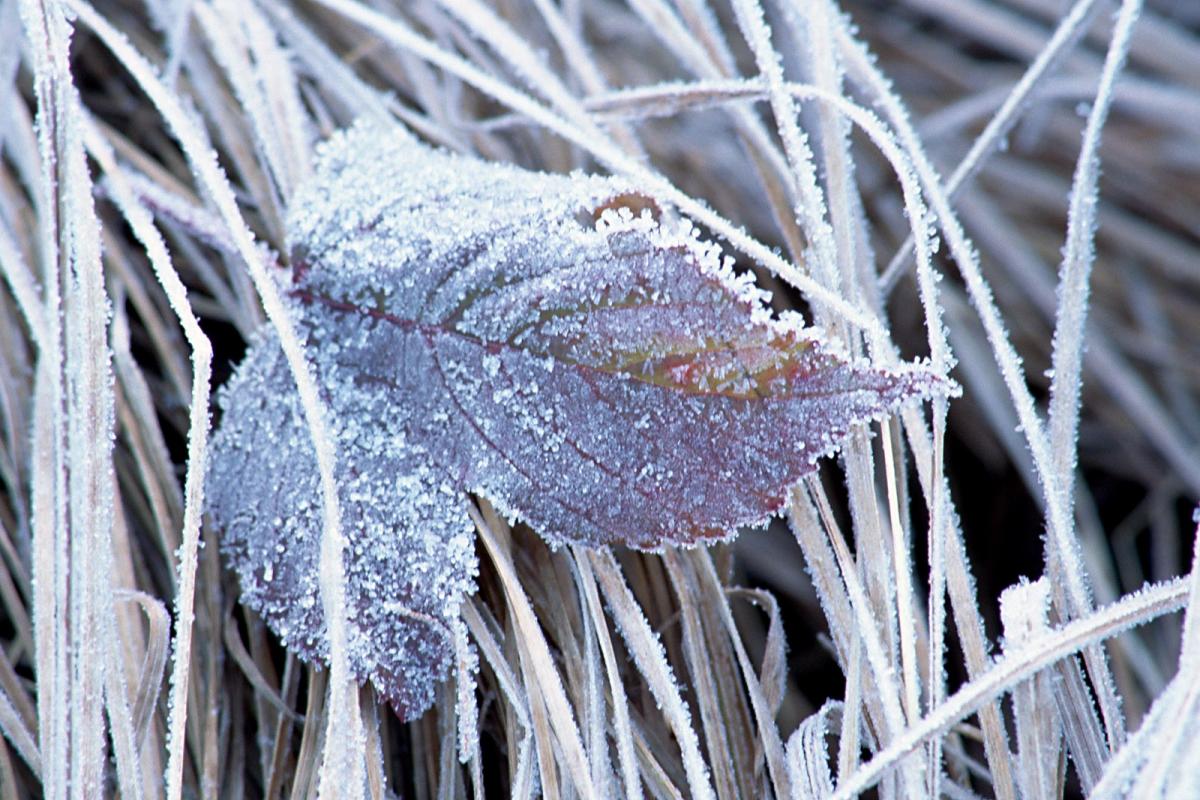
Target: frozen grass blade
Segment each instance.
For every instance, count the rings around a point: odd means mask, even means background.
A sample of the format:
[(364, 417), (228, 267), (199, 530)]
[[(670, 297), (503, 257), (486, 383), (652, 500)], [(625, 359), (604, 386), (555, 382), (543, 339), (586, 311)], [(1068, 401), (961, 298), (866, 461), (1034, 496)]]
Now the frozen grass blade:
[[(1086, 32), (1087, 23), (1100, 5), (1099, 0), (1078, 0), (1057, 26), (1053, 35), (1006, 96), (1002, 105), (988, 121), (987, 126), (974, 141), (969, 152), (962, 159), (946, 182), (946, 193), (952, 199), (961, 187), (976, 174), (988, 153), (1000, 148), (1012, 127), (1016, 124), (1035, 92)], [(886, 296), (895, 285), (906, 265), (912, 243), (907, 240), (893, 257), (879, 279), (881, 290)]]
[[(247, 127), (252, 131), (257, 159), (264, 167), (273, 203), (270, 213), (276, 231), (280, 230), (283, 200), (291, 196), (307, 169), (307, 143), (292, 141), (296, 128), (303, 137), (299, 122), (292, 119), (298, 115), (298, 100), (293, 97), (295, 81), (270, 39), (265, 53), (259, 45), (264, 39), (251, 40), (255, 28), (262, 28), (262, 20), (255, 15), (251, 4), (223, 3), (196, 3), (192, 11), (224, 73), (233, 84), (239, 105), (248, 111)], [(296, 127), (291, 130), (283, 126), (290, 122)], [(280, 103), (279, 92), (288, 98)], [(280, 83), (288, 88), (278, 92)]]
[(1021, 652), (1004, 656), (985, 673), (958, 690), (941, 705), (882, 749), (843, 784), (839, 784), (834, 800), (852, 797), (870, 787), (888, 770), (899, 764), (902, 758), (921, 746), (928, 738), (946, 730), (1019, 681), (1065, 657), (1136, 626), (1177, 610), (1185, 604), (1188, 587), (1181, 579), (1149, 586), (1110, 605), (1098, 609), (1088, 616), (1071, 622), (1040, 639), (1036, 645)]
[[(1089, 115), (1072, 188), (1054, 339), (1053, 374), (1048, 424), (1054, 473), (1057, 477), (1062, 512), (1069, 515), (1073, 506), (1075, 460), (1084, 331), (1088, 305), (1088, 285), (1094, 254), (1094, 234), (1100, 136), (1112, 101), (1114, 84), (1125, 60), (1133, 27), (1142, 6), (1139, 0), (1123, 1), (1100, 79), (1096, 100)], [(1103, 716), (1110, 748), (1115, 751), (1125, 740), (1125, 725), (1104, 652), (1092, 649), (1086, 655)], [(1074, 537), (1068, 538), (1064, 529), (1051, 526), (1055, 552), (1048, 561), (1063, 560), (1074, 614), (1084, 613), (1092, 608), (1090, 590)]]
[[(187, 708), (188, 676), (190, 672), (192, 632), (203, 482), (206, 468), (212, 348), (189, 304), (186, 289), (171, 265), (170, 255), (149, 214), (137, 201), (120, 168), (111, 149), (93, 125), (85, 133), (89, 149), (105, 172), (112, 196), (134, 233), (140, 241), (182, 327), (192, 353), (191, 398), (188, 437), (188, 470), (185, 477), (182, 538), (176, 587), (175, 630), (171, 687), (170, 708), (179, 710), (175, 719), (182, 720)], [(183, 730), (176, 728), (172, 736), (182, 744)]]
[(146, 650), (139, 673), (139, 681), (134, 695), (135, 703), (131, 710), (135, 743), (139, 750), (144, 750), (154, 717), (155, 709), (160, 696), (160, 689), (169, 653), (170, 635), (170, 619), (165, 607), (154, 598), (142, 592), (124, 591), (116, 595), (116, 601), (138, 604), (147, 621)]
[(47, 341), (47, 324), (44, 319), (44, 306), (39, 297), (33, 275), (6, 226), (0, 225), (0, 268), (16, 300), (20, 311), (32, 334), (34, 344), (40, 344)]
[[(43, 792), (51, 800), (67, 797), (70, 765), (68, 761), (69, 667), (66, 624), (67, 584), (65, 461), (60, 450), (66, 422), (63, 418), (62, 333), (57, 221), (59, 209), (51, 190), (54, 179), (51, 160), (42, 158), (38, 177), (36, 202), (41, 212), (38, 241), (40, 245), (45, 322), (40, 340), (34, 391), (31, 504), (32, 508), (32, 572), (35, 590), (32, 604), (38, 680), (39, 752), (48, 768), (43, 775)], [(50, 73), (54, 33), (49, 28), (49, 17), (31, 2), (19, 5), (29, 48), (36, 59), (35, 76), (39, 107), (48, 117), (46, 124), (38, 126), (39, 150), (52, 153), (54, 124), (49, 106), (53, 77)]]
[(122, 642), (113, 619), (110, 593), (107, 620), (101, 627), (107, 641), (114, 645), (106, 649), (104, 699), (116, 767), (118, 789), (122, 797), (140, 800), (145, 796), (134, 726), (134, 717), (125, 680), (122, 657), (130, 648), (121, 646)]
[(480, 613), (470, 601), (462, 605), (463, 619), (483, 654), (487, 664), (495, 674), (499, 685), (523, 733), (517, 748), (509, 795), (514, 798), (528, 798), (533, 796), (535, 779), (530, 754), (534, 743), (529, 711), (523, 692), (518, 688), (519, 683), (500, 651), (499, 645)]
[(773, 788), (777, 797), (790, 797), (792, 792), (783, 743), (776, 728), (774, 716), (757, 675), (752, 666), (718, 577), (708, 553), (700, 552), (693, 557), (703, 587), (710, 596), (720, 598), (720, 602), (716, 604), (721, 619), (733, 645), (742, 674), (742, 679), (749, 695)]
[(829, 769), (826, 738), (829, 733), (829, 719), (837, 713), (839, 724), (842, 706), (835, 701), (828, 702), (815, 714), (805, 719), (789, 739), (787, 746), (788, 766), (796, 800), (819, 800), (834, 793), (833, 779)]
[(0, 688), (0, 731), (38, 778), (42, 776), (42, 766), (40, 754), (33, 734), (26, 725), (20, 714), (17, 710), (7, 691)]
[(613, 557), (609, 553), (598, 551), (590, 554), (591, 565), (596, 575), (601, 589), (609, 604), (615, 622), (638, 669), (648, 681), (648, 687), (663, 710), (679, 744), (690, 792), (693, 797), (714, 800), (715, 795), (691, 720), (691, 716), (678, 688), (659, 639), (651, 629), (628, 588)]
[[(843, 294), (853, 302), (865, 295), (869, 307), (875, 307), (870, 245), (865, 233), (866, 223), (862, 201), (854, 181), (854, 164), (850, 149), (850, 126), (827, 104), (819, 104), (817, 110), (819, 151), (824, 168), (835, 255)], [(833, 95), (843, 94), (844, 75), (834, 47), (833, 18), (839, 13), (833, 2), (820, 2), (809, 5), (807, 12), (796, 4), (785, 8), (783, 17), (796, 38), (805, 34), (800, 23), (804, 22), (814, 85)]]
[(764, 80), (775, 120), (794, 179), (797, 191), (795, 214), (800, 221), (810, 249), (810, 257), (806, 266), (825, 287), (835, 291), (839, 286), (839, 266), (834, 234), (826, 215), (826, 198), (817, 181), (813, 154), (806, 137), (797, 125), (797, 111), (790, 94), (786, 91), (780, 57), (772, 45), (770, 31), (763, 18), (763, 11), (757, 0), (738, 0), (733, 5), (742, 32), (755, 57), (757, 66)]
[[(910, 693), (902, 683), (910, 675), (904, 671), (902, 646), (899, 641), (902, 635), (915, 635), (915, 630), (904, 634), (899, 630), (896, 581), (897, 577), (893, 568), (895, 557), (884, 534), (878, 490), (875, 480), (876, 468), (869, 430), (863, 428), (855, 432), (844, 449), (842, 460), (845, 468), (849, 507), (851, 511), (855, 571), (865, 591), (869, 605), (865, 606), (876, 619), (889, 674), (878, 674), (874, 677), (889, 690), (888, 681), (897, 680), (896, 691), (900, 709), (905, 712), (904, 723), (914, 719), (919, 712), (916, 707), (904, 708)], [(818, 507), (828, 520), (833, 520), (831, 503), (827, 491), (817, 498)], [(854, 603), (853, 578), (847, 577), (846, 581)], [(842, 565), (844, 570), (848, 568), (850, 556), (847, 548)], [(832, 537), (835, 528), (830, 521), (825, 524)], [(867, 660), (872, 669), (879, 670), (880, 663)], [(847, 547), (851, 543), (838, 541), (834, 547)], [(914, 685), (911, 690), (914, 694), (918, 688)], [(896, 674), (890, 674), (897, 667)]]
[[(809, 494), (814, 500), (827, 536), (834, 550), (855, 622), (849, 630), (856, 631), (878, 690), (877, 698), (882, 709), (881, 720), (885, 725), (881, 739), (890, 741), (904, 730), (906, 722), (900, 700), (902, 693), (896, 684), (886, 645), (876, 633), (879, 628), (873, 616), (873, 609), (859, 574), (859, 569), (834, 521), (829, 502), (820, 486), (811, 477), (806, 483)], [(911, 796), (920, 796), (920, 782), (915, 771), (915, 764), (910, 762), (903, 765), (902, 777)]]
[[(1021, 378), (1021, 369), (1015, 352), (1009, 343), (990, 293), (978, 270), (978, 258), (966, 239), (907, 119), (902, 107), (893, 100), (888, 116), (897, 127), (901, 141), (908, 145), (955, 257), (964, 276), (1016, 406), (1045, 494), (1050, 537), (1057, 542), (1072, 607), (1076, 609), (1090, 608), (1081, 565), (1070, 555), (1076, 552), (1068, 511), (1057, 489), (1057, 480), (1048, 437), (1033, 405), (1032, 399)], [(1107, 719), (1116, 714), (1111, 679), (1102, 653), (1089, 651), (1088, 662), (1101, 693), (1101, 705)], [(880, 94), (886, 96), (887, 87), (859, 46), (851, 43), (845, 49), (855, 66), (859, 79), (871, 83)], [(1118, 726), (1116, 720), (1109, 720), (1111, 725)]]
[[(1051, 677), (1043, 671), (1013, 687), (1014, 717), (1017, 725), (1018, 753), (1018, 770), (1024, 797), (1046, 797), (1059, 796), (1057, 776), (1061, 749), (1061, 732)], [(1049, 633), (1050, 587), (1044, 576), (1034, 583), (1021, 583), (1008, 588), (1001, 596), (1001, 612), (1004, 625), (1006, 651), (1018, 651), (1021, 647), (1036, 646), (1037, 639)]]
[(896, 127), (897, 137), (913, 160), (914, 167), (930, 199), (953, 255), (963, 274), (1010, 392), (1044, 486), (1052, 524), (1064, 529), (1068, 524), (1051, 486), (1052, 472), (1044, 429), (1024, 381), (1019, 359), (1010, 342), (989, 288), (979, 270), (978, 255), (970, 244), (955, 215), (903, 107), (891, 92), (886, 78), (877, 70), (869, 53), (843, 29), (843, 54), (855, 79), (865, 85), (880, 99), (889, 120)]
[(637, 765), (627, 697), (625, 692), (607, 623), (604, 617), (595, 577), (587, 553), (583, 548), (575, 547), (573, 551), (574, 561), (579, 573), (582, 591), (602, 656), (609, 689), (609, 696), (612, 707), (614, 736), (616, 740), (618, 761), (622, 780), (623, 796), (632, 800), (641, 800), (643, 793)]
[[(729, 44), (709, 8), (694, 0), (677, 4), (678, 8), (671, 8), (659, 0), (642, 0), (631, 4), (656, 38), (665, 45), (690, 73), (704, 80), (734, 77), (738, 73)], [(748, 109), (733, 109), (733, 123), (749, 151), (749, 156), (770, 207), (772, 216), (793, 260), (801, 261), (804, 245), (799, 226), (792, 209), (795, 203), (796, 189), (792, 172), (763, 121)]]
[(1191, 764), (1197, 756), (1200, 733), (1200, 694), (1197, 690), (1200, 667), (1200, 624), (1197, 611), (1200, 605), (1200, 526), (1194, 537), (1192, 572), (1187, 580), (1187, 597), (1178, 673), (1145, 716), (1141, 727), (1108, 763), (1091, 796), (1103, 800), (1125, 797), (1183, 798), (1196, 792), (1196, 775), (1190, 770), (1180, 769), (1180, 765)]
[[(456, 699), (455, 707), (458, 724), (457, 751), (460, 762), (467, 764), (470, 769), (473, 796), (478, 800), (483, 797), (482, 760), (480, 745), (479, 711), (476, 701), (477, 683), (476, 678), (479, 668), (478, 654), (469, 643), (465, 623), (460, 618), (453, 621), (452, 628), (456, 661), (455, 681)], [(371, 785), (379, 789), (378, 794), (382, 791), (382, 782), (372, 778)]]
[[(700, 595), (688, 565), (673, 554), (668, 554), (664, 560), (676, 594), (680, 598), (682, 645), (692, 682), (696, 688), (695, 704), (706, 746), (705, 755), (709, 764), (729, 764), (733, 762), (727, 718), (721, 711), (717, 691), (715, 670), (709, 662), (699, 606), (695, 601)], [(720, 769), (713, 771), (712, 777), (717, 798), (735, 797), (737, 791), (732, 770)]]
[[(473, 507), (468, 507), (478, 532), (500, 574), (510, 604), (527, 650), (522, 653), (529, 658), (530, 667), (537, 678), (538, 692), (530, 699), (544, 705), (553, 722), (553, 738), (561, 747), (566, 770), (578, 792), (585, 798), (599, 797), (587, 767), (587, 757), (569, 704), (563, 690), (562, 682), (550, 659), (548, 646), (536, 627), (536, 620), (509, 561), (500, 550), (488, 524)], [(551, 741), (545, 740), (548, 747)]]
[[(917, 663), (916, 647), (917, 623), (912, 614), (916, 606), (911, 567), (909, 560), (910, 547), (905, 535), (905, 529), (900, 519), (899, 502), (897, 495), (896, 458), (893, 448), (896, 443), (891, 434), (890, 422), (885, 420), (880, 423), (888, 509), (888, 531), (891, 536), (891, 550), (893, 561), (893, 572), (896, 582), (899, 633), (904, 686), (904, 707), (907, 718), (911, 721), (919, 717), (921, 710), (919, 699), (920, 687)], [(934, 668), (940, 671), (942, 663), (938, 659)], [(931, 566), (939, 562), (931, 559)]]
[[(323, 771), (323, 792), (332, 796), (339, 782), (348, 797), (360, 796), (364, 783), (362, 753), (363, 734), (354, 686), (345, 663), (344, 628), (338, 621), (344, 619), (341, 568), (342, 540), (333, 471), (334, 454), (322, 420), (320, 402), (302, 352), (273, 285), (262, 264), (252, 236), (242, 220), (231, 189), (223, 177), (212, 152), (173, 95), (155, 76), (151, 68), (121, 35), (87, 5), (80, 2), (73, 7), (80, 18), (121, 61), (155, 103), (190, 158), (192, 168), (214, 202), (255, 283), (269, 318), (277, 329), (300, 393), (312, 435), (321, 477), (325, 527), (322, 550), (322, 601), (326, 607), (333, 658), (331, 665), (331, 706), (327, 722), (338, 735), (328, 737), (329, 748), (325, 756), (331, 768)], [(179, 799), (182, 764), (182, 729), (177, 721), (171, 739), (174, 743), (168, 774), (168, 799)], [(178, 715), (186, 715), (186, 709), (173, 705)]]
[(67, 790), (91, 795), (101, 791), (106, 744), (103, 718), (105, 667), (116, 643), (101, 639), (111, 596), (108, 585), (113, 507), (111, 469), (113, 410), (110, 362), (105, 333), (108, 308), (100, 260), (99, 226), (92, 203), (91, 188), (80, 133), (81, 108), (69, 66), (70, 27), (60, 6), (25, 2), (20, 8), (33, 65), (38, 106), (39, 149), (43, 165), (40, 194), (46, 313), (53, 318), (40, 345), (39, 361), (46, 364), (53, 413), (48, 441), (54, 477), (42, 497), (54, 505), (54, 525), (41, 533), (62, 544), (45, 544), (34, 578), (53, 587), (53, 594), (39, 597), (46, 609), (34, 612), (40, 626), (54, 625), (53, 641), (39, 635), (38, 649), (50, 648), (52, 687), (40, 704), (44, 763), (56, 763), (55, 773), (46, 777), (50, 796), (57, 797)]
[[(923, 419), (911, 411), (904, 414), (904, 422), (922, 488), (927, 496), (940, 498), (944, 513), (939, 516), (940, 524), (933, 534), (945, 549), (946, 587), (968, 674), (974, 679), (990, 665), (991, 654), (978, 604), (975, 580), (971, 572), (957, 515), (952, 506), (945, 475), (941, 473), (937, 442), (929, 440)], [(1000, 798), (1015, 798), (1016, 791), (1011, 772), (1011, 757), (1002, 713), (998, 703), (989, 703), (982, 708), (979, 715), (993, 785)], [(941, 690), (942, 680), (931, 680), (935, 697)], [(931, 671), (938, 669), (935, 654), (931, 648)], [(931, 564), (931, 570), (936, 570), (936, 559)]]

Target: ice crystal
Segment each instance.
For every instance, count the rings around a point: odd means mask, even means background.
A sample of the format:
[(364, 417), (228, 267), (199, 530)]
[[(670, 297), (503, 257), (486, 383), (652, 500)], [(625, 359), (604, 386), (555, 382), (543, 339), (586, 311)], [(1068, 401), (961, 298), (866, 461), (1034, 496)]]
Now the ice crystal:
[[(475, 573), (474, 541), (463, 498), (475, 492), (536, 530), (552, 545), (621, 543), (645, 549), (728, 537), (741, 525), (762, 523), (781, 508), (787, 488), (835, 448), (853, 423), (884, 415), (904, 402), (946, 390), (947, 384), (918, 365), (888, 371), (840, 359), (794, 317), (772, 318), (754, 284), (735, 274), (717, 250), (621, 178), (535, 173), (432, 150), (395, 129), (361, 124), (332, 138), (321, 150), (315, 177), (291, 202), (288, 224), (292, 267), (286, 286), (292, 312), (320, 385), (338, 452), (338, 476), (347, 541), (346, 567), (352, 668), (361, 679), (370, 679), (403, 717), (424, 711), (453, 658), (451, 623)], [(242, 583), (243, 597), (301, 658), (320, 661), (327, 646), (318, 593), (320, 501), (315, 455), (276, 334), (264, 329), (221, 397), (224, 418), (214, 444), (208, 507)]]

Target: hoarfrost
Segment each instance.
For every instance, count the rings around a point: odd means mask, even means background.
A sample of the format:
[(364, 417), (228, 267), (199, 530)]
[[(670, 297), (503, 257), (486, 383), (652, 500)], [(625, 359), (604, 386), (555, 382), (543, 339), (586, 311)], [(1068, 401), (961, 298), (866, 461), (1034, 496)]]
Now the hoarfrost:
[[(533, 173), (432, 150), (380, 125), (361, 124), (332, 138), (321, 150), (315, 179), (291, 202), (288, 224), (292, 265), (287, 288), (292, 313), (324, 395), (340, 458), (337, 469), (348, 546), (346, 571), (352, 670), (375, 684), (403, 717), (424, 711), (453, 660), (452, 623), (476, 569), (471, 525), (460, 504), (464, 492), (484, 494), (508, 515), (525, 520), (553, 545), (622, 543), (645, 549), (726, 537), (743, 525), (761, 523), (781, 508), (788, 488), (845, 437), (853, 423), (882, 416), (905, 402), (949, 391), (949, 384), (918, 364), (889, 371), (844, 362), (793, 316), (772, 318), (759, 288), (733, 272), (716, 247), (699, 239), (688, 222), (664, 222), (637, 188), (618, 178)], [(318, 595), (320, 524), (316, 462), (277, 336), (264, 329), (220, 399), (225, 418), (215, 439), (208, 507), (242, 583), (243, 597), (301, 658), (323, 660), (328, 649)]]
[(833, 733), (840, 731), (844, 705), (837, 701), (828, 701), (819, 711), (805, 719), (789, 738), (787, 745), (787, 765), (792, 786), (799, 800), (817, 800), (831, 796), (834, 792), (834, 781), (830, 770), (827, 737), (830, 733), (830, 721), (834, 722)]

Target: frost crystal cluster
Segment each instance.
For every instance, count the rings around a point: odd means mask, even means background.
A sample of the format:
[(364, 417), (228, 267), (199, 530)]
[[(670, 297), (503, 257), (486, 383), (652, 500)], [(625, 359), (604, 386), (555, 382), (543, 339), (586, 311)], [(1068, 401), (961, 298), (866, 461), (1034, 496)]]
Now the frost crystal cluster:
[[(852, 424), (887, 414), (906, 401), (946, 391), (947, 383), (917, 365), (889, 371), (846, 362), (821, 345), (796, 317), (773, 318), (748, 278), (735, 276), (714, 245), (702, 242), (686, 222), (672, 221), (630, 183), (619, 178), (535, 173), (430, 149), (398, 129), (361, 124), (332, 138), (321, 150), (315, 178), (292, 201), (288, 222), (292, 268), (284, 287), (325, 403), (337, 450), (337, 475), (347, 544), (346, 567), (351, 666), (407, 719), (427, 709), (454, 653), (449, 628), (476, 570), (473, 533), (464, 505), (470, 492), (483, 495), (511, 518), (523, 520), (551, 543), (624, 544), (646, 549), (727, 537), (742, 525), (762, 523), (781, 508), (788, 488), (836, 446)], [(222, 395), (223, 419), (214, 443), (207, 510), (222, 533), (223, 549), (240, 576), (244, 599), (301, 658), (320, 661), (328, 652), (318, 586), (321, 517), (317, 466), (307, 426), (276, 334), (264, 329)]]

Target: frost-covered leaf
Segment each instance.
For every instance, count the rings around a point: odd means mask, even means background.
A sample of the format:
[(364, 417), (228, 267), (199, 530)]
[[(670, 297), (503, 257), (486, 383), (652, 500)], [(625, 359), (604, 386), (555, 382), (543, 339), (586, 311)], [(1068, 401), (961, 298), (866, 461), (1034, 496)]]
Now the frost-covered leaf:
[[(918, 365), (891, 371), (845, 362), (817, 341), (796, 317), (774, 318), (749, 280), (735, 275), (716, 251), (621, 178), (537, 174), (431, 150), (396, 130), (360, 124), (323, 147), (315, 179), (293, 200), (289, 214), (292, 311), (324, 395), (338, 451), (338, 474), (348, 546), (346, 566), (353, 669), (371, 679), (403, 716), (425, 709), (453, 653), (448, 629), (476, 566), (464, 495), (476, 492), (541, 533), (553, 545), (622, 543), (646, 549), (725, 537), (742, 525), (762, 523), (781, 508), (787, 488), (832, 450), (853, 424), (886, 414), (905, 401), (947, 390), (947, 384)], [(278, 341), (270, 331), (261, 334), (221, 399), (225, 414), (214, 448), (209, 508), (241, 580), (245, 598), (302, 658), (320, 658), (326, 646), (318, 592), (320, 521), (316, 465), (306, 427)]]

